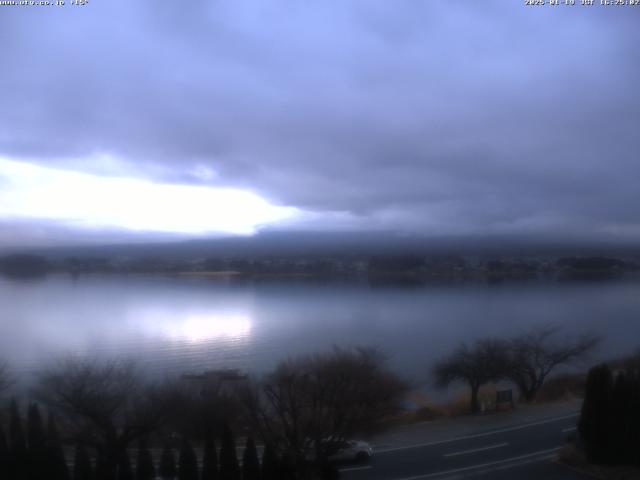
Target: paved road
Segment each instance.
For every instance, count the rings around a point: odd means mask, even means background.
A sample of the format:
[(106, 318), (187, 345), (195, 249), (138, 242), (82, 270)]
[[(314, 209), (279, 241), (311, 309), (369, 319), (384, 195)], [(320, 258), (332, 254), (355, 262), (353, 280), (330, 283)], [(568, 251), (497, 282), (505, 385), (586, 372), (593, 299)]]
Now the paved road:
[(586, 478), (553, 462), (558, 449), (565, 443), (567, 438), (575, 429), (578, 412), (569, 412), (562, 415), (475, 432), (466, 435), (417, 443), (376, 448), (370, 464), (361, 466), (344, 466), (341, 477), (348, 480), (427, 480), (431, 479), (438, 480), (469, 477), (484, 479), (548, 479), (569, 480)]

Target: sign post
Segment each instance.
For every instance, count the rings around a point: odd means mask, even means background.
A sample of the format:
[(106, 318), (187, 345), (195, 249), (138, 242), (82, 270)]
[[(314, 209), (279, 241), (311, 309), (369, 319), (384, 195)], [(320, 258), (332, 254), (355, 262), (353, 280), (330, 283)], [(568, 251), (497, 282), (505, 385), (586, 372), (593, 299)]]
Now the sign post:
[(500, 404), (509, 403), (511, 407), (511, 410), (515, 408), (512, 389), (496, 391), (496, 410), (498, 410)]

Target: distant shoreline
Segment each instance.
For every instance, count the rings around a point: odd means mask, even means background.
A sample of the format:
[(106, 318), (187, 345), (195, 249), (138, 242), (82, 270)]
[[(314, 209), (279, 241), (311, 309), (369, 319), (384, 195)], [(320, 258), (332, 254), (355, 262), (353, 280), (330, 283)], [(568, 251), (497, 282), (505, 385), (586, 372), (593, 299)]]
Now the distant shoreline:
[(43, 272), (20, 274), (0, 272), (0, 279), (15, 280), (37, 280), (52, 276), (63, 275), (75, 278), (97, 276), (113, 277), (124, 276), (154, 278), (197, 279), (216, 281), (247, 282), (290, 281), (353, 284), (367, 285), (377, 287), (404, 287), (411, 288), (433, 285), (452, 285), (475, 284), (497, 285), (504, 284), (527, 284), (531, 285), (545, 283), (603, 283), (619, 281), (640, 281), (640, 272), (593, 272), (574, 274), (566, 274), (555, 272), (532, 275), (491, 275), (480, 272), (471, 272), (467, 274), (430, 273), (414, 274), (358, 274), (329, 272), (323, 273), (295, 272), (244, 272), (227, 270), (221, 271), (194, 271), (158, 272), (107, 270), (103, 271), (78, 271), (52, 270)]
[(358, 258), (331, 256), (318, 258), (301, 256), (282, 257), (212, 258), (194, 258), (190, 259), (101, 257), (83, 258), (73, 257), (57, 260), (35, 255), (12, 255), (0, 258), (0, 272), (11, 277), (33, 278), (52, 273), (65, 273), (76, 275), (96, 273), (107, 274), (136, 274), (180, 276), (184, 277), (264, 279), (275, 278), (318, 279), (380, 283), (420, 284), (435, 281), (455, 282), (466, 281), (497, 283), (508, 281), (565, 280), (592, 280), (597, 281), (640, 276), (640, 262), (636, 259), (625, 259), (599, 256), (548, 258), (502, 257), (483, 260), (458, 256), (430, 257), (411, 255), (392, 255)]

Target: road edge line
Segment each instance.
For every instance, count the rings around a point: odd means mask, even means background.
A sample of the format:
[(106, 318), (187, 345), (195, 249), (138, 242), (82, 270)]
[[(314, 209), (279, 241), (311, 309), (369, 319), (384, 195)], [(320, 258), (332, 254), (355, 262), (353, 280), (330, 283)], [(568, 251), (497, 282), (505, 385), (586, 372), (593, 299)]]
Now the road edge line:
[(554, 448), (531, 453), (518, 456), (507, 459), (499, 460), (482, 464), (474, 465), (460, 468), (408, 477), (404, 477), (395, 479), (393, 480), (418, 480), (436, 477), (458, 473), (475, 470), (487, 467), (512, 463), (522, 460), (538, 457), (541, 459), (545, 459), (549, 455), (560, 450), (563, 447), (559, 446)]
[(466, 450), (442, 455), (447, 458), (459, 456), (467, 454), (475, 453), (498, 448), (504, 447), (509, 445), (508, 441), (503, 443), (482, 447)]

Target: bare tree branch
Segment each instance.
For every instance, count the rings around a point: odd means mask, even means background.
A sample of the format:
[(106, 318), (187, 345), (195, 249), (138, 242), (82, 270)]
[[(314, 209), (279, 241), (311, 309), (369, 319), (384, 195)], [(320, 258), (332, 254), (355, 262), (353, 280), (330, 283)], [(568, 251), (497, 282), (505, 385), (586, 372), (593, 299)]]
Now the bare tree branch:
[(283, 452), (290, 454), (299, 463), (304, 463), (310, 456), (320, 459), (335, 453), (345, 439), (397, 411), (406, 388), (406, 384), (386, 368), (383, 355), (373, 349), (335, 349), (329, 353), (303, 356), (283, 362), (261, 382), (251, 382), (242, 389), (240, 397), (245, 407), (248, 420), (263, 440)]
[(437, 363), (433, 369), (433, 374), (437, 385), (442, 388), (447, 386), (456, 381), (461, 381), (467, 383), (471, 390), (470, 408), (472, 413), (479, 413), (478, 391), (483, 384), (503, 378), (506, 374), (505, 367), (507, 360), (508, 347), (506, 342), (492, 338), (482, 338), (469, 345), (462, 343), (454, 353)]
[(158, 388), (144, 383), (139, 377), (132, 363), (115, 361), (103, 363), (87, 360), (69, 358), (60, 362), (46, 371), (40, 373), (38, 386), (34, 390), (35, 396), (55, 411), (59, 412), (74, 429), (76, 440), (83, 442), (101, 451), (110, 468), (114, 468), (121, 454), (131, 442), (158, 429), (165, 419), (169, 407)]
[(599, 336), (592, 334), (584, 334), (571, 339), (557, 340), (559, 329), (549, 324), (532, 330), (514, 338), (510, 342), (509, 349), (508, 376), (517, 386), (523, 399), (529, 401), (534, 399), (550, 373), (560, 365), (566, 365), (577, 361), (588, 355), (598, 344), (602, 340)]

